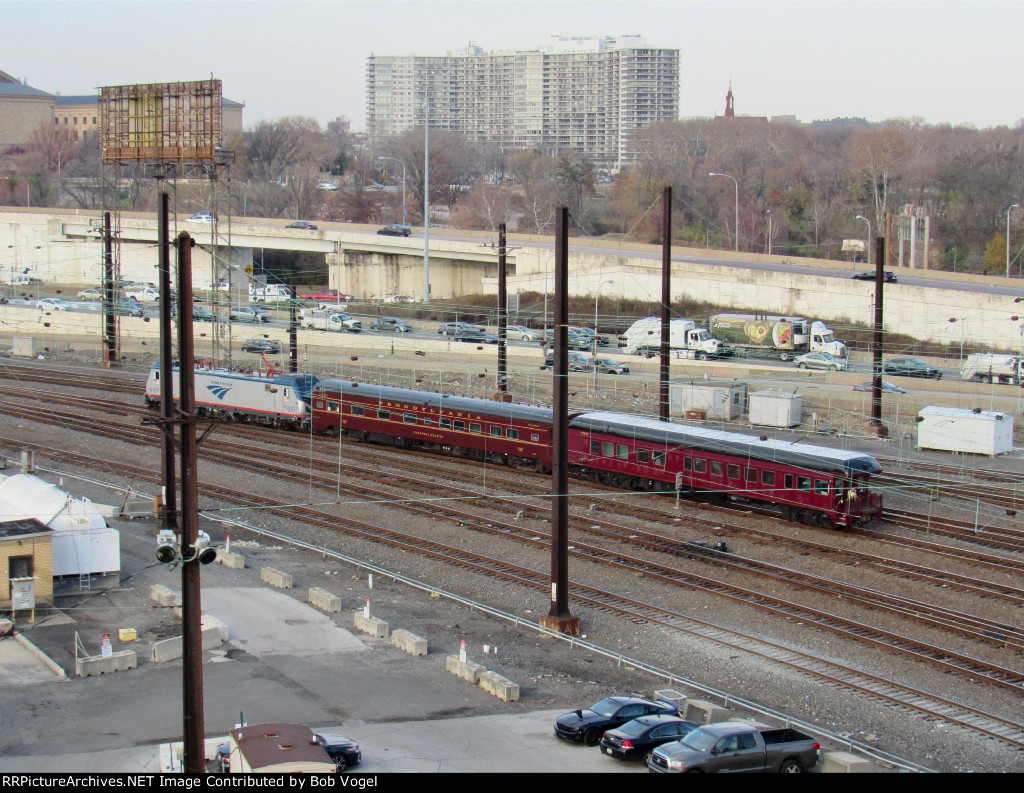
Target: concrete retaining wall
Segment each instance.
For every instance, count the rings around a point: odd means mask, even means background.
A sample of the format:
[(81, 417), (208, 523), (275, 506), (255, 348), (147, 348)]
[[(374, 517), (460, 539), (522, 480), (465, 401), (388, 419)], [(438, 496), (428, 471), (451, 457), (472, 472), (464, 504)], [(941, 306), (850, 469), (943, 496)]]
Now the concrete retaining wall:
[(322, 588), (316, 587), (309, 589), (308, 602), (312, 605), (328, 613), (341, 612), (341, 600), (339, 596), (333, 594)]
[(293, 585), (293, 580), (291, 575), (270, 567), (263, 567), (261, 570), (261, 580), (275, 587), (283, 589), (291, 589)]
[(428, 645), (427, 640), (417, 636), (406, 630), (398, 629), (393, 632), (392, 637), (392, 644), (402, 650), (414, 656), (425, 656), (428, 652)]
[(80, 677), (99, 675), (137, 668), (137, 654), (133, 651), (118, 651), (107, 657), (100, 656), (82, 657), (76, 659), (76, 674)]

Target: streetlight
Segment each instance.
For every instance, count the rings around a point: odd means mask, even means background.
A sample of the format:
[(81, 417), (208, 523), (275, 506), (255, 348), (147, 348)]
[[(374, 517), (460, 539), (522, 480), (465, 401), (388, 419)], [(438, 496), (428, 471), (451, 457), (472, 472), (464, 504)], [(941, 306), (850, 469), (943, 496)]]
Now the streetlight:
[(402, 209), (403, 225), (407, 225), (406, 183), (406, 166), (402, 160), (393, 157), (379, 156), (378, 160), (391, 160), (399, 162), (402, 166), (403, 170)]
[(1010, 222), (1013, 208), (1019, 208), (1019, 204), (1014, 204), (1009, 207), (1007, 211), (1006, 257), (1006, 272), (1005, 277), (1010, 278), (1010, 262), (1011, 258), (1010, 249)]
[(713, 172), (709, 173), (709, 177), (725, 176), (734, 182), (735, 200), (735, 251), (739, 252), (739, 239), (738, 216), (738, 183), (736, 179), (728, 174)]
[(870, 266), (871, 262), (871, 224), (869, 219), (861, 215), (856, 215), (856, 219), (865, 221), (868, 226), (868, 235), (866, 244), (867, 262)]
[(595, 292), (594, 330), (593, 343), (593, 350), (592, 354), (593, 358), (594, 374), (594, 380), (595, 390), (597, 389), (598, 379), (598, 370), (596, 358), (598, 341), (598, 301), (601, 288), (614, 284), (614, 280), (609, 280), (600, 284)]
[(769, 208), (767, 211), (768, 225), (767, 250), (767, 255), (770, 256), (771, 254), (772, 232), (772, 220), (771, 211)]

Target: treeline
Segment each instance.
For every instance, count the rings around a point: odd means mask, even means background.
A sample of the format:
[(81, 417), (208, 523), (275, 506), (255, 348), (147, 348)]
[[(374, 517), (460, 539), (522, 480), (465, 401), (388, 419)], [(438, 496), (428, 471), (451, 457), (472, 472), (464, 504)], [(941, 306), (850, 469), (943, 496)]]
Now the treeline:
[[(1024, 123), (992, 129), (927, 125), (911, 119), (875, 125), (849, 122), (818, 126), (766, 122), (740, 118), (658, 123), (638, 132), (631, 143), (637, 158), (613, 178), (572, 153), (508, 152), (473, 144), (460, 134), (430, 131), (430, 200), (433, 224), (492, 231), (503, 221), (514, 231), (552, 233), (556, 207), (569, 205), (574, 233), (660, 242), (660, 209), (655, 208), (665, 186), (673, 187), (673, 238), (682, 244), (730, 249), (735, 245), (737, 212), (740, 250), (842, 259), (842, 241), (882, 234), (887, 217), (912, 204), (931, 218), (931, 267), (1000, 274), (1006, 267), (1008, 210), (1013, 274), (1020, 274), (1024, 212), (1009, 209), (1020, 201), (1024, 174)], [(323, 128), (311, 118), (291, 117), (257, 123), (225, 146), (235, 154), (229, 180), (218, 180), (220, 211), (246, 216), (381, 223), (402, 221), (403, 182), (409, 224), (423, 225), (424, 141), (420, 128), (370, 145), (340, 118)], [(153, 210), (157, 183), (139, 168), (102, 168), (95, 137), (74, 142), (64, 130), (43, 125), (26, 146), (6, 158), (6, 179), (0, 179), (0, 204), (94, 208), (116, 204), (125, 210)], [(212, 187), (192, 181), (176, 195), (179, 212), (210, 209)]]

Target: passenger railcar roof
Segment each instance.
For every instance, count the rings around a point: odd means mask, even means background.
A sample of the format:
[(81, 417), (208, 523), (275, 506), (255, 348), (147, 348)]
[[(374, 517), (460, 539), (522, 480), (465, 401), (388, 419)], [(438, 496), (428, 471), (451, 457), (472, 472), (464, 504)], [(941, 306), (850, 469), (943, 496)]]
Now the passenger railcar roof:
[(695, 426), (678, 424), (606, 412), (592, 412), (579, 415), (569, 421), (570, 429), (589, 430), (614, 436), (670, 445), (700, 451), (725, 454), (794, 466), (825, 472), (849, 475), (881, 472), (881, 467), (877, 460), (868, 454), (820, 446), (770, 439), (762, 441), (759, 437)]
[(363, 400), (382, 402), (393, 401), (424, 405), (436, 405), (440, 403), (445, 409), (473, 412), (504, 418), (542, 423), (550, 426), (552, 422), (552, 410), (548, 408), (474, 398), (456, 396), (424, 391), (403, 389), (364, 383), (355, 384), (337, 379), (326, 379), (320, 381), (314, 389), (314, 394), (341, 390), (342, 398), (358, 395)]

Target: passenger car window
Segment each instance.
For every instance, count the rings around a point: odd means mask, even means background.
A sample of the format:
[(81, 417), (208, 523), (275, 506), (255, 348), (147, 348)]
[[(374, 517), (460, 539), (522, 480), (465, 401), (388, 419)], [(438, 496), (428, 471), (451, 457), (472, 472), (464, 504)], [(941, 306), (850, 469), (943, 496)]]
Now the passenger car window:
[(727, 474), (728, 478), (733, 479), (739, 479), (741, 474), (741, 467), (737, 464), (728, 464), (727, 469)]
[(801, 491), (811, 491), (811, 479), (808, 477), (804, 477), (800, 476), (802, 477), (797, 477), (797, 489)]
[(815, 490), (816, 494), (826, 496), (829, 494), (829, 482), (826, 480), (815, 480)]
[(722, 462), (718, 461), (711, 461), (711, 472), (710, 470), (712, 476), (721, 477), (723, 474), (723, 466)]
[(629, 454), (629, 450), (627, 445), (623, 445), (619, 444), (621, 445), (617, 445), (617, 458), (624, 460), (628, 460)]

